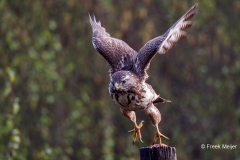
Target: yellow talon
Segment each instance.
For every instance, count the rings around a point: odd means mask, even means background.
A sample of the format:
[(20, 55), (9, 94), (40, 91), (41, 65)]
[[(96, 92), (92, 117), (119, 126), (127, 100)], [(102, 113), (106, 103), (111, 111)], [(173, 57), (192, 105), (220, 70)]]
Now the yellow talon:
[(159, 137), (159, 143), (161, 147), (162, 145), (161, 137), (162, 138), (164, 138), (169, 140), (169, 138), (159, 132), (158, 125), (156, 125), (156, 134), (154, 138), (154, 142), (155, 144), (157, 140)]
[(130, 132), (128, 133), (134, 132), (133, 143), (133, 145), (135, 145), (136, 139), (138, 135), (140, 141), (143, 142), (142, 139), (142, 138), (141, 134), (140, 129), (143, 125), (144, 120), (143, 122), (142, 120), (138, 126), (136, 122), (134, 122), (134, 129), (133, 129), (127, 132)]

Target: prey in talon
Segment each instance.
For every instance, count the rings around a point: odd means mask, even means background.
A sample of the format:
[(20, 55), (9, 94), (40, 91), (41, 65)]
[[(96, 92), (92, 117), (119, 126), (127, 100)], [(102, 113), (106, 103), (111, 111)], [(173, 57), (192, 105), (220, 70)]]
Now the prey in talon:
[(159, 139), (159, 144), (162, 145), (162, 138), (169, 139), (159, 131), (158, 125), (161, 120), (161, 116), (160, 111), (156, 108), (155, 104), (159, 103), (172, 102), (157, 95), (152, 87), (152, 86), (146, 83), (148, 76), (146, 72), (150, 65), (151, 60), (157, 53), (162, 54), (168, 53), (166, 52), (175, 46), (179, 40), (187, 38), (187, 34), (184, 30), (193, 26), (192, 18), (196, 15), (197, 11), (196, 9), (198, 4), (195, 4), (174, 24), (162, 35), (152, 39), (145, 44), (138, 52), (131, 48), (128, 44), (121, 40), (111, 37), (104, 27), (102, 27), (100, 21), (98, 23), (94, 16), (89, 16), (93, 34), (92, 37), (92, 42), (94, 47), (106, 60), (109, 64), (110, 68), (110, 77), (109, 92), (112, 98), (120, 107), (122, 114), (133, 122), (134, 129), (128, 132), (133, 132), (133, 144), (135, 144), (137, 136), (142, 143), (142, 137), (140, 129), (142, 128), (143, 122), (137, 124), (135, 112), (141, 110), (145, 111), (147, 115), (156, 129), (156, 133), (153, 142), (157, 142)]

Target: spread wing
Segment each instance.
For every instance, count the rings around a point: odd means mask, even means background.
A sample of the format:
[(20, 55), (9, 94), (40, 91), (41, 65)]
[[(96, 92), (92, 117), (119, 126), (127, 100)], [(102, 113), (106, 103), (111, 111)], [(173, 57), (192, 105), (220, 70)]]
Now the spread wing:
[(107, 33), (104, 27), (102, 27), (100, 22), (101, 21), (97, 22), (94, 16), (93, 20), (89, 14), (90, 22), (90, 23), (92, 27), (93, 34), (92, 38), (92, 42), (94, 47), (108, 62), (110, 66), (110, 73), (112, 74), (120, 70), (129, 70), (132, 68), (133, 64), (133, 60), (137, 52), (134, 50), (127, 44), (123, 41), (115, 38), (112, 38), (109, 33)]
[(165, 54), (169, 49), (173, 48), (180, 39), (186, 39), (187, 37), (187, 33), (182, 30), (189, 28), (193, 25), (193, 22), (189, 20), (196, 15), (197, 11), (196, 9), (198, 4), (196, 4), (190, 8), (178, 21), (161, 36), (155, 38), (146, 43), (140, 50), (138, 54), (134, 60), (134, 70), (142, 81), (145, 81), (148, 77), (146, 71), (149, 67), (151, 60), (154, 56), (157, 53), (161, 54)]

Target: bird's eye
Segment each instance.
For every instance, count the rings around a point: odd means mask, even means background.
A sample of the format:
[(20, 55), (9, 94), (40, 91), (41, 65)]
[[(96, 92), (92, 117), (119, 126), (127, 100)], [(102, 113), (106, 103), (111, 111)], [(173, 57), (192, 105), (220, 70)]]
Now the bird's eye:
[(123, 79), (122, 84), (125, 84), (127, 82), (124, 80)]

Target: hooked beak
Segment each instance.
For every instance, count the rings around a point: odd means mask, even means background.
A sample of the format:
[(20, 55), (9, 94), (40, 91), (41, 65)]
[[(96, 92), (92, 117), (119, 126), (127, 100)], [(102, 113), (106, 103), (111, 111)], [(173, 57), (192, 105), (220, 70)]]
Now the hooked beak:
[(120, 88), (121, 88), (118, 83), (115, 83), (114, 85), (117, 90)]

